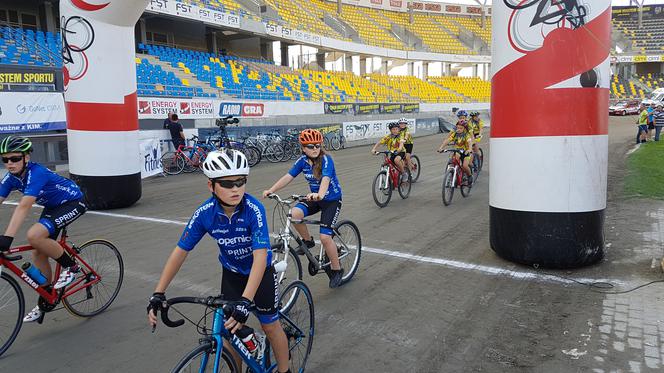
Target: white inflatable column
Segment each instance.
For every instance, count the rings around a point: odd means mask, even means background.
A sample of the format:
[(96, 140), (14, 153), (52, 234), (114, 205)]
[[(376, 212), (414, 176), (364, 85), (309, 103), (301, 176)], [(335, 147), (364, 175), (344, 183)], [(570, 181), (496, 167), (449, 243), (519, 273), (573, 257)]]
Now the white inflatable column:
[(498, 0), (493, 3), (492, 79), (490, 185), (490, 241), (492, 249), (501, 257), (515, 262), (552, 268), (572, 268), (594, 263), (602, 258), (604, 242), (603, 227), (606, 201), (608, 141), (609, 57), (611, 42), (611, 1), (599, 0), (543, 1)]
[(63, 43), (65, 98), (67, 113), (69, 165), (71, 176), (82, 189), (89, 207), (93, 209), (104, 209), (124, 207), (134, 204), (141, 196), (141, 170), (139, 149), (136, 86), (134, 25), (145, 9), (149, 0), (61, 0), (60, 4), (61, 28)]

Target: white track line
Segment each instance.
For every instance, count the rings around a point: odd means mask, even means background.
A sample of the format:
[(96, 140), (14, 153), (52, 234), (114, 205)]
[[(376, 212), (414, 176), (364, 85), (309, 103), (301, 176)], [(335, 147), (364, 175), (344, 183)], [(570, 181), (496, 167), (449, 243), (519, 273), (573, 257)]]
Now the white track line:
[[(363, 251), (375, 254), (424, 263), (438, 265), (455, 269), (476, 272), (480, 272), (487, 275), (507, 277), (519, 280), (529, 280), (553, 283), (572, 284), (576, 281), (586, 283), (601, 281), (609, 282), (615, 285), (620, 285), (624, 284), (622, 281), (614, 279), (601, 279), (579, 278), (567, 277), (570, 279), (529, 271), (519, 271), (496, 267), (475, 264), (454, 260), (417, 255), (408, 253), (364, 246)], [(141, 216), (94, 211), (88, 211), (86, 214), (140, 221), (144, 221), (162, 224), (168, 224), (180, 226), (185, 226), (187, 222), (165, 219)], [(18, 205), (17, 202), (4, 201), (4, 204), (13, 205)], [(43, 207), (35, 205), (35, 207), (41, 208)]]

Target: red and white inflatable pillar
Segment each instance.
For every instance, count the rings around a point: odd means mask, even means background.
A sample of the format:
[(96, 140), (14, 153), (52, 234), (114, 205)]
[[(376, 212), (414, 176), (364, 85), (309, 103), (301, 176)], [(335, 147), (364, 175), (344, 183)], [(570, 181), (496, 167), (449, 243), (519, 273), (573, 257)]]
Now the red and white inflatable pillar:
[(61, 0), (60, 4), (61, 28), (63, 43), (65, 98), (67, 112), (69, 165), (71, 175), (84, 192), (87, 204), (94, 209), (106, 209), (124, 207), (134, 204), (141, 196), (141, 170), (138, 135), (134, 34), (134, 25), (147, 6), (148, 0)]
[(493, 2), (492, 80), (490, 186), (490, 241), (492, 249), (501, 257), (515, 262), (552, 268), (572, 268), (594, 263), (602, 258), (604, 242), (603, 228), (606, 199), (608, 147), (609, 54), (611, 43), (611, 1), (597, 0), (538, 1), (534, 0), (498, 0)]

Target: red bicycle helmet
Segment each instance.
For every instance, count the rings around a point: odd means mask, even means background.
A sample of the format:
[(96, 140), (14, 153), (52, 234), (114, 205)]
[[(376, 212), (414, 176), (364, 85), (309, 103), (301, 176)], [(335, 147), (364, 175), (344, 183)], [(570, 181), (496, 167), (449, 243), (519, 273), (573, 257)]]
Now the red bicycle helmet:
[(320, 131), (313, 129), (306, 129), (301, 132), (299, 136), (299, 140), (300, 144), (304, 145), (313, 144), (321, 144), (323, 141), (323, 137)]

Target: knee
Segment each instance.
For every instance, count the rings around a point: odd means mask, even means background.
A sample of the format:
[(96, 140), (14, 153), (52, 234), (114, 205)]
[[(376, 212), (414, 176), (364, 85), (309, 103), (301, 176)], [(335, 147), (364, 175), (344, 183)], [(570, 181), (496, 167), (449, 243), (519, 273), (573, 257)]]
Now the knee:
[(261, 324), (262, 329), (267, 335), (271, 335), (277, 332), (281, 329), (280, 323), (278, 322), (271, 322), (273, 323), (265, 324)]
[(331, 236), (327, 234), (320, 234), (320, 240), (323, 245), (326, 245), (333, 242), (333, 240)]
[(47, 238), (48, 237), (48, 233), (49, 232), (44, 229), (40, 229), (34, 226), (28, 230), (27, 234), (27, 238), (28, 242), (30, 245), (34, 245)]
[(293, 208), (291, 211), (291, 214), (294, 220), (299, 220), (304, 218), (304, 213), (301, 209), (297, 208)]

